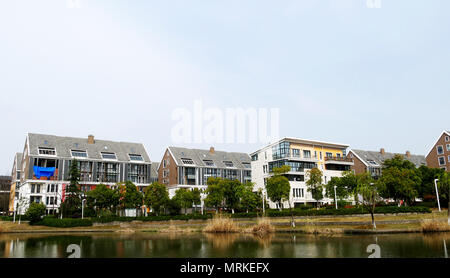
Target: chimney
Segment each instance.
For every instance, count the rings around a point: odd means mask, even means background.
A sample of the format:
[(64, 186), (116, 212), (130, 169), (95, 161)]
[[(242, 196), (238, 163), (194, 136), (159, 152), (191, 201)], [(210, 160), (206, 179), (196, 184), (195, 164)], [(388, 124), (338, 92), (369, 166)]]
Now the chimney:
[(94, 135), (88, 135), (88, 144), (94, 144), (95, 142)]
[(385, 149), (383, 148), (380, 149), (380, 154), (383, 155), (385, 154)]
[(210, 147), (210, 154), (214, 154), (215, 152), (215, 151), (214, 147)]
[(406, 151), (406, 157), (409, 158), (411, 157), (410, 151)]

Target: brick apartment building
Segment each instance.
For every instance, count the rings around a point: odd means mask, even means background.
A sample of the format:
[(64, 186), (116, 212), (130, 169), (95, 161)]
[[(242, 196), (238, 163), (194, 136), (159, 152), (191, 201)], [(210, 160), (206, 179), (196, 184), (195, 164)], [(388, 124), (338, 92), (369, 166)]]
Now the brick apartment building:
[(391, 159), (396, 155), (400, 155), (405, 159), (413, 163), (416, 167), (420, 167), (422, 165), (426, 165), (425, 156), (421, 155), (414, 155), (407, 151), (403, 154), (386, 152), (384, 148), (381, 148), (380, 151), (369, 151), (353, 149), (350, 150), (348, 155), (354, 160), (354, 164), (351, 168), (355, 174), (360, 174), (366, 172), (370, 172), (372, 176), (376, 179), (381, 176), (382, 167), (385, 160)]
[(434, 168), (441, 168), (446, 170), (444, 171), (450, 172), (450, 131), (443, 131), (442, 133), (436, 142), (431, 148), (426, 157), (426, 161), (428, 166)]

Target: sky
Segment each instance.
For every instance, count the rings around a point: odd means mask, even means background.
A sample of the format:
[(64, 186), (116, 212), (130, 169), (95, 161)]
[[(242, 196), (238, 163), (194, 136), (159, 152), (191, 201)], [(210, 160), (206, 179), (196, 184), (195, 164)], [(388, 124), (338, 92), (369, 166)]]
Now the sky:
[(221, 150), (250, 153), (262, 147), (262, 143), (230, 143), (210, 142), (175, 144), (171, 132), (177, 122), (172, 118), (174, 109), (181, 108), (193, 111), (194, 101), (201, 101), (203, 107), (220, 109), (279, 108), (279, 136), (294, 137), (344, 143), (355, 149), (376, 150), (383, 148), (390, 152), (426, 154), (444, 130), (450, 130), (448, 113), (450, 90), (450, 1), (378, 0), (335, 0), (235, 0), (188, 0), (148, 1), (80, 0), (74, 6), (65, 0), (0, 0), (0, 124), (2, 131), (0, 150), (0, 174), (10, 174), (15, 153), (23, 151), (26, 134), (30, 132), (86, 138), (89, 133), (100, 139), (144, 143), (152, 161), (160, 161), (166, 146), (206, 148), (212, 145)]

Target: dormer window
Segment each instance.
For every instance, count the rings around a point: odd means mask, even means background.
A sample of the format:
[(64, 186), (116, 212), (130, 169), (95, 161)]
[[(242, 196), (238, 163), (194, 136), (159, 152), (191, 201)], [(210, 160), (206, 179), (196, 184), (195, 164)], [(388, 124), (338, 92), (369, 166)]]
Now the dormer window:
[(38, 147), (38, 151), (39, 155), (46, 155), (55, 156), (56, 154), (56, 152), (54, 148), (44, 148), (40, 147), (39, 149)]
[(134, 154), (129, 154), (129, 157), (131, 161), (143, 161), (143, 159), (142, 155)]
[(226, 167), (234, 167), (233, 162), (231, 161), (223, 161), (223, 163), (224, 163)]
[(367, 162), (372, 166), (378, 166), (380, 165), (373, 160), (368, 159)]
[(203, 160), (203, 162), (204, 162), (206, 166), (215, 166), (214, 162), (211, 160)]
[(72, 150), (71, 153), (72, 157), (83, 158), (87, 158), (87, 152), (85, 151), (76, 150)]
[(183, 164), (192, 165), (194, 164), (193, 160), (189, 158), (181, 158), (181, 160)]
[(113, 160), (117, 160), (116, 154), (115, 153), (103, 152), (101, 154), (103, 159)]

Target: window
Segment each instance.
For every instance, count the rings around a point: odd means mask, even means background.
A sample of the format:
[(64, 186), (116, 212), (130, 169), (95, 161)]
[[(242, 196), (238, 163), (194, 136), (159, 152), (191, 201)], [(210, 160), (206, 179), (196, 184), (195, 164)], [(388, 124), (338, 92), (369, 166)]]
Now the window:
[(444, 152), (443, 146), (441, 145), (440, 145), (436, 147), (437, 149), (437, 153), (438, 155), (442, 155)]
[(304, 158), (311, 158), (311, 151), (309, 150), (304, 150), (303, 153)]
[(211, 160), (203, 160), (203, 162), (204, 162), (206, 166), (215, 166), (214, 162)]
[(111, 153), (103, 152), (101, 154), (103, 159), (105, 159), (116, 160), (117, 158), (115, 153)]
[(450, 151), (450, 144), (447, 144), (446, 147), (447, 151)]
[(87, 156), (87, 152), (85, 151), (72, 150), (71, 153), (72, 157), (86, 158)]
[(337, 158), (340, 158), (341, 156), (340, 152), (339, 154), (338, 152), (336, 155)]
[(48, 184), (47, 187), (47, 193), (57, 192), (58, 190), (58, 184)]
[(38, 151), (39, 155), (52, 155), (52, 156), (56, 155), (56, 152), (54, 148), (39, 148)]
[(223, 163), (224, 163), (226, 167), (234, 167), (233, 162), (231, 161), (223, 161)]
[(292, 153), (293, 157), (300, 157), (300, 150), (298, 149), (292, 149)]
[(380, 166), (373, 160), (368, 159), (367, 162), (371, 165), (376, 166)]
[(183, 164), (193, 165), (194, 163), (192, 159), (188, 158), (181, 158)]
[(445, 165), (445, 157), (439, 157), (438, 159), (440, 167), (442, 165)]
[(250, 169), (248, 168), (251, 168), (251, 164), (249, 163), (244, 162), (244, 163), (241, 164), (245, 167), (244, 168)]
[(304, 196), (304, 189), (302, 188), (293, 188), (293, 197), (298, 198), (303, 198)]
[(141, 155), (135, 154), (129, 154), (129, 157), (131, 161), (143, 161), (143, 157)]
[(38, 184), (32, 184), (31, 187), (31, 193), (40, 193), (40, 188), (42, 187)]
[(251, 156), (251, 160), (253, 161), (257, 161), (258, 159), (258, 154), (255, 154)]
[(328, 158), (332, 158), (333, 155), (331, 154), (333, 153), (327, 152), (326, 153), (326, 157)]
[(450, 137), (448, 136), (445, 137), (445, 142), (446, 142), (450, 141)]
[(290, 143), (285, 141), (280, 143), (279, 144), (272, 147), (272, 153), (273, 159), (277, 159), (286, 157), (289, 155), (290, 147)]

